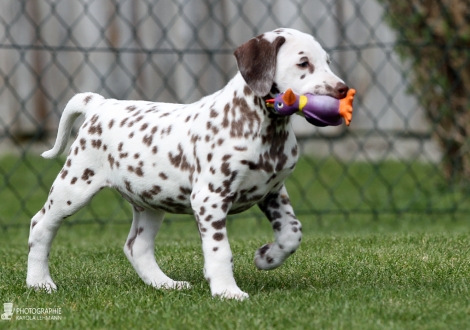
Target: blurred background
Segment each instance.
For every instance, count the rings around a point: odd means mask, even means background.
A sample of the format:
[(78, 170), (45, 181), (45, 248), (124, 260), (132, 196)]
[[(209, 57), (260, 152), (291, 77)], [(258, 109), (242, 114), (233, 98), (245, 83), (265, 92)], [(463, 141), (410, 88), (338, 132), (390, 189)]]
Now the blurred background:
[[(301, 149), (301, 159), (287, 185), (296, 212), (301, 219), (347, 219), (359, 216), (373, 221), (385, 216), (399, 221), (405, 215), (436, 217), (462, 217), (470, 210), (468, 206), (470, 173), (470, 3), (466, 0), (378, 0), (331, 1), (323, 0), (286, 1), (186, 0), (165, 1), (153, 0), (2, 0), (0, 4), (0, 225), (3, 229), (28, 225), (30, 219), (43, 205), (50, 187), (64, 160), (44, 160), (38, 156), (53, 145), (61, 112), (74, 93), (91, 91), (109, 98), (188, 103), (221, 89), (237, 70), (233, 52), (237, 46), (262, 33), (280, 27), (294, 28), (313, 35), (330, 54), (332, 70), (349, 85), (357, 90), (351, 127), (314, 128), (296, 115), (293, 122)], [(116, 192), (103, 190), (88, 207), (70, 219), (69, 223), (117, 223), (131, 221), (132, 211)], [(234, 217), (260, 217), (260, 211), (254, 209)], [(168, 215), (169, 220), (181, 218)]]

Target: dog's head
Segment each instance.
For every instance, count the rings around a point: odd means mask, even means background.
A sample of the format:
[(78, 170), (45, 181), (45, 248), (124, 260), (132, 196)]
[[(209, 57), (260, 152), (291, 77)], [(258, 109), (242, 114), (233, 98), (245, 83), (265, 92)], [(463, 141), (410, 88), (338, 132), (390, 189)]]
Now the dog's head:
[(328, 95), (340, 99), (345, 98), (349, 88), (345, 83), (332, 72), (329, 66), (329, 58), (327, 53), (312, 36), (293, 29), (279, 29), (261, 35), (250, 40), (236, 49), (234, 54), (237, 60), (239, 70), (249, 87), (260, 97), (265, 97), (271, 92), (282, 92), (290, 88), (297, 94), (303, 94), (310, 93), (320, 95)]

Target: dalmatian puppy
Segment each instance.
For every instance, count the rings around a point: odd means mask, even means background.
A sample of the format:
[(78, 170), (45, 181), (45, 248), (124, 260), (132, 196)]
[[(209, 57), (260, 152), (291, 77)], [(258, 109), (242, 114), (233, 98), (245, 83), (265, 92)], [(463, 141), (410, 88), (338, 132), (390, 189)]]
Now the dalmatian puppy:
[(95, 93), (76, 94), (68, 103), (60, 120), (57, 139), (52, 150), (42, 153), (45, 158), (57, 157), (65, 150), (74, 120), (82, 114), (86, 117), (72, 145), (64, 166), (54, 182), (44, 207), (32, 218), (30, 228), (28, 266), (26, 283), (28, 287), (57, 290), (49, 272), (48, 259), (52, 242), (63, 220), (84, 207), (97, 192), (106, 187), (116, 189), (133, 206), (133, 221), (124, 249), (125, 254), (142, 280), (155, 288), (188, 288), (190, 283), (172, 280), (159, 268), (154, 255), (154, 240), (166, 212), (177, 214), (194, 214), (199, 229), (204, 257), (204, 275), (210, 285), (211, 295), (242, 300), (249, 296), (236, 285), (233, 273), (233, 260), (226, 229), (226, 217), (258, 205), (272, 225), (276, 241), (264, 245), (255, 252), (254, 261), (257, 268), (268, 271), (279, 266), (300, 246), (302, 232), (301, 224), (294, 214), (284, 182), (294, 169), (298, 158), (298, 148), (289, 117), (280, 117), (266, 106), (265, 100), (290, 87), (297, 94), (311, 93), (328, 95), (340, 99), (346, 96), (349, 87), (329, 69), (329, 56), (312, 36), (292, 29), (279, 29), (253, 38), (235, 50), (239, 71), (220, 91), (188, 105), (107, 99)]

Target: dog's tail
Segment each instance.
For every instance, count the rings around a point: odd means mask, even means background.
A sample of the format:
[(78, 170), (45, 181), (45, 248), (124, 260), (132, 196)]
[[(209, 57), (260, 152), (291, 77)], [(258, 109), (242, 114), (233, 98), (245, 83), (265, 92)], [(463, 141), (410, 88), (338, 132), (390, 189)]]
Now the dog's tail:
[(54, 158), (60, 155), (65, 149), (67, 145), (73, 125), (75, 121), (80, 115), (85, 114), (89, 105), (98, 99), (102, 99), (104, 98), (100, 95), (92, 93), (81, 93), (75, 95), (67, 104), (60, 119), (57, 136), (54, 146), (52, 149), (42, 153), (42, 157), (47, 158)]

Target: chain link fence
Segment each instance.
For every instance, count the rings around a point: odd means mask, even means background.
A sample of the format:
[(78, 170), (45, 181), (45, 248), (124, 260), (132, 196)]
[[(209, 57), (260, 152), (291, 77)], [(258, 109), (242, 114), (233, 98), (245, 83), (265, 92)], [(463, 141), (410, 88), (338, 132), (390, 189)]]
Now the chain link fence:
[[(295, 172), (287, 184), (295, 209), (300, 216), (317, 216), (336, 215), (341, 217), (416, 214), (465, 214), (468, 210), (468, 190), (448, 182), (442, 168), (443, 149), (431, 136), (439, 123), (427, 120), (418, 97), (409, 94), (408, 89), (413, 83), (413, 61), (400, 59), (396, 52), (397, 32), (384, 22), (384, 14), (388, 9), (386, 1), (365, 0), (345, 1), (293, 1), (177, 0), (173, 1), (143, 0), (5, 0), (0, 3), (0, 224), (4, 229), (28, 224), (30, 219), (43, 205), (52, 182), (62, 166), (63, 159), (53, 161), (41, 159), (38, 155), (53, 145), (60, 115), (66, 103), (75, 93), (89, 91), (99, 93), (108, 98), (145, 100), (185, 103), (194, 101), (223, 87), (237, 70), (233, 52), (236, 47), (259, 34), (280, 27), (291, 27), (314, 35), (330, 54), (333, 71), (357, 91), (354, 119), (350, 127), (315, 128), (295, 117), (294, 122), (302, 156)], [(128, 221), (132, 218), (131, 210), (117, 193), (105, 190), (98, 195), (89, 206), (71, 219), (72, 223), (104, 223)], [(259, 216), (259, 212), (253, 210), (239, 216)], [(466, 69), (470, 65), (468, 61), (461, 68)]]

